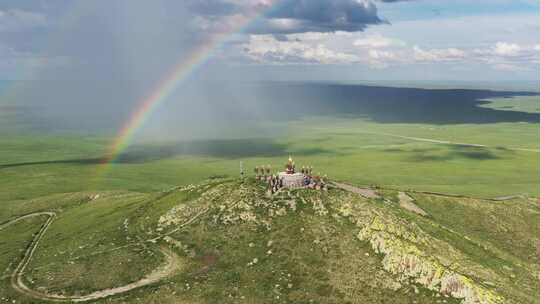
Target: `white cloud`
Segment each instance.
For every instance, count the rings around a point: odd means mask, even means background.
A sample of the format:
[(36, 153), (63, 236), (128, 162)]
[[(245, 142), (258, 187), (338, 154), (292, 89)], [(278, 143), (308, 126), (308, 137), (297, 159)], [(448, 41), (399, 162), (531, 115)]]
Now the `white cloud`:
[(536, 69), (540, 63), (540, 44), (536, 44), (500, 42), (474, 49), (457, 44), (444, 48), (434, 48), (427, 45), (417, 45), (410, 47), (406, 41), (394, 39), (389, 35), (358, 33), (322, 33), (309, 32), (297, 34), (290, 34), (281, 36), (265, 35), (251, 35), (248, 43), (242, 44), (243, 52), (251, 61), (267, 64), (355, 64), (373, 68), (384, 68), (403, 65), (428, 64), (451, 62), (456, 69), (458, 66), (467, 67), (474, 65), (483, 64), (488, 68), (503, 71), (523, 71), (529, 69)]
[(298, 40), (279, 41), (273, 35), (252, 35), (248, 43), (243, 45), (244, 51), (249, 58), (258, 62), (274, 64), (337, 64), (359, 62), (359, 56), (341, 51), (332, 49), (322, 43), (311, 44)]
[(414, 55), (414, 60), (422, 62), (432, 62), (449, 61), (462, 60), (466, 58), (466, 53), (462, 50), (455, 48), (439, 49), (435, 49), (425, 50), (415, 45), (413, 49)]
[(494, 70), (503, 71), (513, 72), (524, 71), (529, 71), (530, 69), (528, 68), (519, 66), (514, 64), (504, 63), (499, 63), (501, 64), (496, 64), (492, 66)]
[(379, 69), (386, 68), (395, 63), (399, 60), (398, 55), (391, 51), (386, 51), (374, 49), (370, 49), (367, 54), (367, 58), (364, 63), (373, 68), (377, 68)]
[(285, 35), (291, 40), (312, 41), (320, 41), (329, 38), (329, 37), (334, 34), (329, 33), (315, 32), (309, 32), (305, 33), (302, 33)]
[(501, 56), (518, 56), (522, 49), (520, 45), (513, 43), (497, 42), (494, 48), (494, 54)]
[(353, 42), (353, 45), (357, 47), (364, 48), (383, 48), (395, 45), (402, 45), (404, 44), (400, 41), (392, 39), (379, 35), (372, 35), (374, 36), (370, 36), (363, 38), (358, 39)]
[(489, 48), (477, 49), (472, 52), (471, 60), (487, 64), (493, 69), (498, 71), (515, 72), (530, 71), (538, 68), (537, 64), (540, 64), (540, 54), (538, 54), (538, 50), (540, 50), (540, 46), (538, 45), (510, 43), (504, 42), (499, 42)]
[(392, 52), (388, 51), (382, 51), (373, 49), (371, 50), (370, 50), (368, 54), (371, 59), (380, 60), (391, 60), (396, 59), (396, 55)]

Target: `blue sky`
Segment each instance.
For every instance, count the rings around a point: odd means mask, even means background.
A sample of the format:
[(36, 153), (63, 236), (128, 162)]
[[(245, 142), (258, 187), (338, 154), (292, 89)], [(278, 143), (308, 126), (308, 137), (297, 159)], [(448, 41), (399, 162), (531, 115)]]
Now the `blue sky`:
[(527, 14), (535, 12), (540, 12), (540, 1), (513, 0), (432, 0), (420, 0), (416, 1), (406, 1), (394, 3), (383, 3), (379, 5), (380, 14), (385, 18), (395, 21), (447, 18), (453, 18), (467, 16), (491, 15)]
[[(120, 81), (152, 77), (158, 79), (171, 64), (179, 61), (209, 35), (228, 35), (228, 44), (216, 45), (214, 55), (206, 66), (209, 71), (223, 71), (228, 75), (237, 73), (239, 78), (265, 75), (269, 78), (295, 78), (382, 80), (539, 80), (540, 73), (540, 0), (411, 0), (407, 1), (345, 0), (227, 0), (144, 1), (23, 0), (4, 0), (0, 5), (0, 79), (57, 79), (79, 77), (90, 79), (109, 78)], [(263, 17), (239, 33), (229, 35), (228, 28), (262, 13)]]

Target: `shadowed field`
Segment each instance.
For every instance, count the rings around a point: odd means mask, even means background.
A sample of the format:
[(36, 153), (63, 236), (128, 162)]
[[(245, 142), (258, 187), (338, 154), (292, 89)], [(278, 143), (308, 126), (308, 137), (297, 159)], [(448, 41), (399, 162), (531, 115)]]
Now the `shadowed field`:
[(460, 124), (486, 124), (520, 122), (536, 123), (540, 122), (540, 113), (520, 111), (506, 111), (500, 109), (485, 107), (490, 103), (487, 99), (507, 99), (519, 96), (532, 98), (540, 94), (533, 92), (451, 89), (394, 88), (373, 86), (314, 83), (310, 84), (294, 83), (275, 83), (260, 87), (264, 101), (265, 110), (275, 118), (288, 119), (295, 119), (299, 116), (335, 116), (347, 118), (363, 118), (376, 123), (393, 124), (407, 123), (412, 124), (430, 124), (437, 125)]
[[(102, 164), (111, 138), (104, 135), (92, 135), (73, 132), (37, 132), (27, 128), (35, 114), (23, 107), (6, 107), (2, 113), (19, 122), (9, 124), (11, 129), (19, 127), (17, 133), (3, 128), (4, 134), (0, 139), (0, 182), (5, 190), (0, 193), (0, 200), (26, 199), (46, 194), (90, 190), (130, 190), (147, 192), (199, 181), (212, 176), (238, 176), (240, 160), (248, 171), (257, 165), (269, 164), (278, 169), (290, 153), (301, 164), (311, 165), (337, 179), (362, 184), (375, 184), (491, 197), (520, 194), (540, 195), (537, 174), (540, 170), (538, 126), (540, 115), (533, 110), (540, 104), (540, 97), (535, 92), (447, 89), (428, 89), (313, 83), (270, 83), (258, 88), (261, 98), (252, 101), (263, 115), (257, 117), (258, 129), (249, 130), (255, 119), (244, 115), (247, 111), (234, 111), (240, 94), (230, 95), (217, 89), (209, 93), (217, 102), (229, 100), (227, 114), (246, 125), (243, 135), (220, 136), (217, 129), (215, 138), (189, 140), (144, 142), (134, 144), (116, 158), (111, 167)], [(263, 136), (257, 131), (262, 128), (267, 130)], [(6, 124), (9, 120), (0, 118), (0, 123)]]

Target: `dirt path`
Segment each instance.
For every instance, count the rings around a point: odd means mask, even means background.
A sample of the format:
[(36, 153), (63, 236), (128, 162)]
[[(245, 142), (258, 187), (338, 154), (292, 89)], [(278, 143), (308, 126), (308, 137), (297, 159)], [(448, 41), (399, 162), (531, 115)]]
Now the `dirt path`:
[(45, 223), (42, 226), (39, 231), (31, 242), (26, 251), (23, 258), (14, 271), (11, 276), (11, 284), (13, 288), (19, 292), (33, 296), (37, 293), (26, 286), (23, 281), (23, 275), (26, 268), (31, 260), (36, 249), (40, 241), (47, 230), (56, 217), (56, 213), (50, 212), (45, 213), (39, 213), (27, 215), (19, 218), (12, 221), (14, 223), (32, 216), (38, 216), (47, 215), (49, 216)]
[[(397, 138), (405, 139), (413, 141), (417, 141), (433, 143), (439, 144), (469, 147), (486, 148), (490, 148), (490, 146), (481, 144), (469, 143), (456, 142), (444, 140), (440, 140), (428, 138), (415, 137), (405, 136), (400, 135), (381, 132), (361, 132), (367, 134), (386, 136)], [(509, 150), (531, 152), (540, 153), (540, 149), (534, 149), (515, 147), (502, 147)]]
[(97, 291), (87, 295), (79, 296), (67, 296), (54, 294), (50, 294), (33, 290), (24, 283), (23, 276), (27, 267), (31, 260), (39, 243), (50, 226), (56, 217), (56, 213), (52, 212), (40, 212), (26, 215), (25, 215), (0, 225), (0, 231), (16, 223), (29, 218), (39, 216), (48, 216), (46, 221), (35, 236), (28, 247), (21, 261), (10, 276), (11, 280), (11, 286), (17, 291), (28, 296), (41, 300), (61, 302), (81, 302), (92, 301), (120, 294), (148, 285), (153, 284), (173, 274), (181, 268), (180, 258), (172, 251), (165, 247), (160, 248), (162, 253), (166, 259), (166, 263), (140, 280), (123, 286)]
[(34, 213), (21, 216), (13, 220), (11, 220), (0, 225), (0, 231), (18, 222), (32, 217), (41, 216), (55, 216), (56, 214), (52, 212), (38, 212)]
[(404, 192), (399, 192), (398, 195), (399, 203), (400, 207), (411, 212), (418, 214), (422, 216), (427, 216), (428, 214), (414, 203), (414, 199)]
[(80, 302), (91, 301), (104, 298), (123, 293), (148, 285), (156, 283), (163, 279), (172, 275), (177, 271), (181, 269), (181, 265), (180, 258), (172, 251), (165, 247), (161, 247), (161, 251), (167, 259), (166, 264), (155, 270), (140, 280), (124, 286), (98, 291), (88, 295), (79, 297), (69, 298), (74, 302)]
[(361, 188), (354, 186), (342, 183), (337, 182), (333, 182), (333, 185), (343, 190), (361, 195), (362, 196), (369, 199), (373, 199), (380, 198), (376, 191), (368, 188)]
[(433, 143), (449, 145), (454, 145), (470, 147), (474, 147), (487, 148), (488, 146), (480, 144), (468, 143), (454, 142), (450, 141), (433, 139), (427, 138), (414, 137), (398, 135), (394, 134), (386, 133), (370, 133), (368, 134), (381, 135), (410, 140), (415, 141), (419, 141)]

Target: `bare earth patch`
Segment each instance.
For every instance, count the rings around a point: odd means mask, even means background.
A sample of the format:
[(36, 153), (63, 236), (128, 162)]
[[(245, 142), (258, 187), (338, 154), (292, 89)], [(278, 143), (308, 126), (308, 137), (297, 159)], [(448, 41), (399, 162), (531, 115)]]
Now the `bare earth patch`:
[(334, 182), (333, 184), (337, 187), (343, 190), (357, 194), (369, 199), (375, 199), (380, 197), (375, 190), (367, 188), (361, 188), (342, 183)]
[(407, 194), (403, 192), (399, 192), (398, 196), (399, 202), (400, 207), (411, 212), (418, 214), (422, 216), (427, 216), (428, 214), (414, 203), (414, 200)]

